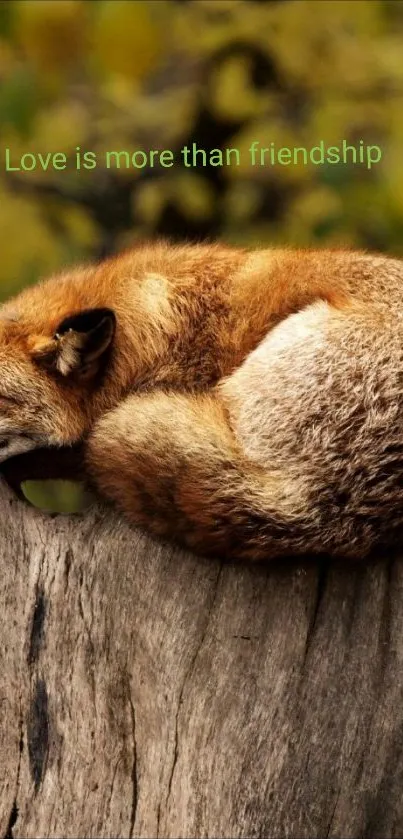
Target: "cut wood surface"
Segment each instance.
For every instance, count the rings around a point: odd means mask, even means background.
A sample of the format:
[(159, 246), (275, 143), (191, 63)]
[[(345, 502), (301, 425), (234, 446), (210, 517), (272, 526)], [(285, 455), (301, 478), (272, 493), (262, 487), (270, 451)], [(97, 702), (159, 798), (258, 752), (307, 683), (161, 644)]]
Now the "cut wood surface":
[(18, 501), (3, 483), (0, 487), (1, 601), (0, 650), (0, 836), (13, 837), (401, 837), (403, 833), (403, 560), (391, 555), (360, 564), (319, 560), (253, 568), (200, 559), (156, 543), (119, 520), (110, 510), (95, 508), (81, 516), (47, 516)]

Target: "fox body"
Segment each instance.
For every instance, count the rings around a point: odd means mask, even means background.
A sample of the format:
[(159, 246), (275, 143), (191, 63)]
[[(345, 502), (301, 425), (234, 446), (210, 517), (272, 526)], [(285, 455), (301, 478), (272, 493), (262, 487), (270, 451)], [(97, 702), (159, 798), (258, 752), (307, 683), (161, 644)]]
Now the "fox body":
[(403, 262), (382, 256), (339, 250), (244, 250), (215, 244), (172, 246), (153, 242), (93, 266), (78, 268), (30, 287), (0, 308), (0, 460), (41, 447), (61, 447), (83, 442), (86, 472), (101, 494), (116, 503), (132, 522), (165, 539), (172, 539), (200, 553), (255, 560), (293, 554), (325, 552), (354, 557), (367, 555), (379, 542), (396, 542), (403, 534)]

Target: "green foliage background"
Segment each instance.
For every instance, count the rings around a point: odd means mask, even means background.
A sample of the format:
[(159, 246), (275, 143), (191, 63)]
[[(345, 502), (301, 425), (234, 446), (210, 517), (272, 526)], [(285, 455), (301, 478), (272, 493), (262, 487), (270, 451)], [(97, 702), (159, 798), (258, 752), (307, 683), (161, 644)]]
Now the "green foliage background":
[(247, 149), (252, 139), (284, 145), (314, 145), (321, 139), (336, 146), (343, 138), (356, 143), (359, 139), (382, 146), (383, 160), (370, 171), (359, 165), (241, 167), (186, 169), (177, 164), (170, 169), (111, 171), (106, 170), (17, 173), (0, 172), (0, 294), (3, 298), (36, 278), (75, 261), (97, 257), (141, 238), (158, 235), (178, 239), (218, 238), (239, 243), (350, 244), (403, 254), (403, 4), (398, 0), (295, 0), (264, 2), (243, 0), (17, 0), (0, 3), (0, 156), (8, 146), (16, 157), (23, 152), (63, 151), (71, 157), (78, 145), (84, 150), (169, 148), (175, 150), (192, 141), (205, 148), (232, 146)]
[[(398, 0), (291, 0), (267, 2), (248, 0), (17, 0), (0, 1), (0, 300), (44, 275), (78, 261), (97, 258), (145, 237), (165, 236), (174, 240), (214, 238), (241, 244), (354, 245), (403, 255), (403, 3)], [(255, 138), (264, 145), (313, 146), (323, 139), (327, 145), (339, 145), (343, 139), (381, 145), (383, 161), (371, 170), (357, 165), (237, 167), (186, 169), (178, 163), (169, 169), (107, 171), (102, 165), (91, 171), (5, 173), (4, 150), (11, 147), (14, 159), (24, 152), (65, 152), (71, 159), (77, 146), (100, 153), (112, 149), (178, 149), (192, 141), (205, 149), (229, 146), (246, 150)]]

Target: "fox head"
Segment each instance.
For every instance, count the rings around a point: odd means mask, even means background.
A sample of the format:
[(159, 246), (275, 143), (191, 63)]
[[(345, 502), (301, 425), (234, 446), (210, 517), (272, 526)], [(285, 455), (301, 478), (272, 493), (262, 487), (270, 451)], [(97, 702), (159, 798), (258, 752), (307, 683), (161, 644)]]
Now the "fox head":
[(100, 388), (112, 347), (115, 331), (115, 317), (113, 311), (105, 308), (85, 309), (64, 317), (47, 334), (43, 328), (37, 330), (33, 321), (29, 322), (6, 305), (0, 311), (0, 463), (12, 456), (39, 447), (71, 445), (83, 438), (91, 423), (94, 397)]

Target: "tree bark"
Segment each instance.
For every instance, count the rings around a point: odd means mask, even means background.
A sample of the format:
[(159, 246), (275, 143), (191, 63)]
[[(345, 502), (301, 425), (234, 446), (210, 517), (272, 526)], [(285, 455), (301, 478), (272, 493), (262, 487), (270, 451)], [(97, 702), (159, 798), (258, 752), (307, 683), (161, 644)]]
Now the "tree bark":
[(17, 500), (3, 483), (0, 488), (1, 589), (0, 594), (0, 835), (8, 837), (284, 837), (400, 837), (403, 830), (403, 561), (392, 555), (357, 565), (323, 560), (250, 567), (205, 561), (155, 542), (125, 524), (109, 510), (98, 507), (80, 516), (48, 516)]

